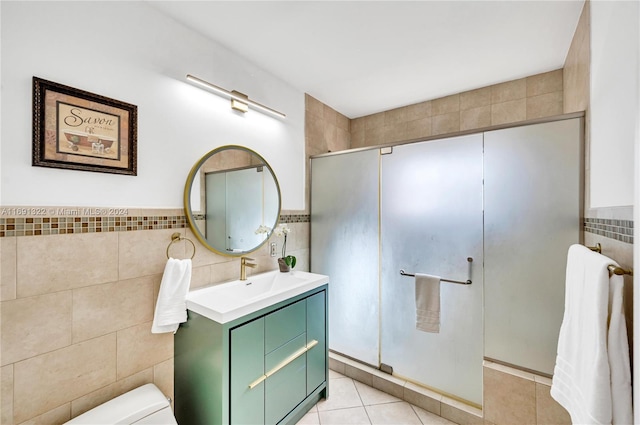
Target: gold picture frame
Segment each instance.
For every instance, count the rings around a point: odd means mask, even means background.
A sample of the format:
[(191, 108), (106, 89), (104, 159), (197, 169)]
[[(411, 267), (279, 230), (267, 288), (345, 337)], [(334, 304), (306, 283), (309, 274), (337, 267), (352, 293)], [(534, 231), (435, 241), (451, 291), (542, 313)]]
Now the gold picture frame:
[(33, 76), (33, 134), (32, 165), (37, 166), (130, 175), (137, 176), (137, 106), (110, 98), (39, 78)]

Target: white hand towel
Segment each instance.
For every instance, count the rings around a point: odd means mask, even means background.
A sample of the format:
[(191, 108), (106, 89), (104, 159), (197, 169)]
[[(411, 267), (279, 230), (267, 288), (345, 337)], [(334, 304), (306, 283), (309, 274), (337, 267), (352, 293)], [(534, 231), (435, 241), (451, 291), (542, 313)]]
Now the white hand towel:
[(416, 314), (416, 329), (427, 332), (439, 333), (440, 329), (440, 277), (430, 275), (415, 273), (415, 292)]
[(578, 244), (569, 247), (566, 273), (565, 310), (559, 336), (556, 363), (551, 390), (551, 396), (568, 411), (574, 424), (632, 424), (630, 372), (628, 345), (623, 307), (622, 276), (609, 277), (607, 266), (615, 263), (610, 259)]
[(186, 302), (186, 298), (190, 285), (192, 265), (191, 259), (187, 259), (181, 260), (170, 258), (166, 264), (159, 291), (152, 327), (152, 333), (176, 332), (180, 323), (187, 321)]
[[(612, 425), (633, 423), (632, 402), (632, 392), (629, 347), (625, 317), (623, 296), (624, 290), (624, 276), (615, 275), (610, 278), (609, 311), (608, 353), (611, 376)], [(615, 266), (619, 266), (616, 262), (612, 262)]]

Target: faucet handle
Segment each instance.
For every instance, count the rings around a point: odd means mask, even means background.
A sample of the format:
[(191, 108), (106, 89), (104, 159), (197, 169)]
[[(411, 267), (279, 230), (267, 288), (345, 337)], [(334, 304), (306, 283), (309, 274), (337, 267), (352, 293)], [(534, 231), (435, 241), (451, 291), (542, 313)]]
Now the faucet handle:
[(244, 281), (245, 279), (246, 281), (246, 267), (253, 268), (257, 267), (257, 263), (248, 263), (247, 260), (251, 261), (255, 261), (254, 259), (247, 257), (241, 257), (241, 261), (240, 268), (241, 269), (240, 276), (240, 280)]

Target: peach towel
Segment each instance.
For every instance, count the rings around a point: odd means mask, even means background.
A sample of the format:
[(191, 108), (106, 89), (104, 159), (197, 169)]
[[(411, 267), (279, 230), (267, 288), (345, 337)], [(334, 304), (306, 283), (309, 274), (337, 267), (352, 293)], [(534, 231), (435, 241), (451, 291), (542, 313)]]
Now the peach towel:
[(440, 282), (441, 278), (437, 276), (415, 273), (415, 292), (416, 314), (416, 329), (426, 332), (439, 333), (440, 329)]

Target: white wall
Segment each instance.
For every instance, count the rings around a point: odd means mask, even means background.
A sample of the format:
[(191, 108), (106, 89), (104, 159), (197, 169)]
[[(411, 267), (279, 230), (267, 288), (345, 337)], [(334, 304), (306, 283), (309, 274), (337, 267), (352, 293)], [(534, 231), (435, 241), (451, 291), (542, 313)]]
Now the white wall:
[[(640, 366), (640, 325), (635, 325), (634, 330), (633, 364), (637, 365), (634, 368), (633, 382), (640, 383)], [(640, 239), (640, 208), (634, 207), (633, 219), (635, 223), (634, 232), (634, 250), (633, 263), (636, 265), (640, 264), (640, 250), (637, 243)], [(640, 117), (636, 118), (635, 137), (635, 148), (634, 157), (635, 159), (634, 182), (640, 182)], [(633, 323), (640, 324), (640, 290), (634, 290), (634, 300)], [(636, 389), (633, 393), (634, 419), (634, 423), (640, 423), (640, 391)], [(636, 184), (634, 192), (635, 194), (635, 202), (634, 206), (640, 205), (640, 184)], [(640, 111), (640, 83), (636, 88), (636, 106), (638, 111)], [(637, 273), (634, 277), (634, 288), (638, 288), (640, 284), (640, 279)], [(635, 48), (639, 59), (640, 57), (640, 41)], [(640, 22), (640, 6), (636, 14), (636, 22)]]
[[(304, 94), (215, 43), (175, 22), (144, 2), (71, 2), (57, 1), (35, 2), (13, 2), (1, 1), (1, 116), (0, 205), (14, 205), (164, 207), (181, 208), (184, 184), (191, 166), (205, 153), (221, 145), (234, 144), (244, 145), (260, 153), (272, 166), (279, 180), (283, 196), (283, 209), (304, 209)], [(138, 109), (138, 177), (31, 166), (32, 138), (32, 76), (38, 77), (137, 105)], [(187, 72), (228, 89), (247, 93), (250, 98), (288, 114), (283, 121), (252, 110), (245, 115), (231, 110), (229, 100), (196, 88), (184, 79)]]
[(636, 125), (640, 111), (638, 107), (639, 49), (638, 11), (639, 5), (637, 1), (591, 1), (591, 122), (590, 179), (591, 191), (590, 196), (592, 208), (611, 207), (634, 205), (634, 161), (633, 157)]

